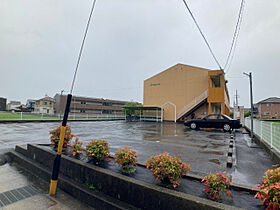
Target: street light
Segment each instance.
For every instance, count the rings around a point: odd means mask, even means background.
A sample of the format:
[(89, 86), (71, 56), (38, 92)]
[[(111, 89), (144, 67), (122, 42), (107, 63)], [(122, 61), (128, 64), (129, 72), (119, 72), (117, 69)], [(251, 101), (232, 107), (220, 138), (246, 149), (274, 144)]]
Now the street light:
[(252, 74), (250, 71), (249, 74), (244, 72), (243, 73), (243, 74), (249, 77), (250, 83), (250, 93), (251, 109), (251, 136), (250, 134), (251, 138), (251, 142), (253, 138), (253, 97), (252, 82)]

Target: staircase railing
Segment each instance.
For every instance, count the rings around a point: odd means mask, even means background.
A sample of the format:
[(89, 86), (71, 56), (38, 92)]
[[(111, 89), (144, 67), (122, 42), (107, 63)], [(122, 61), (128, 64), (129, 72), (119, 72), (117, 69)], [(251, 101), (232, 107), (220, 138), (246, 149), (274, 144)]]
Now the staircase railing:
[(195, 106), (201, 102), (206, 98), (208, 97), (208, 90), (205, 91), (200, 95), (197, 97), (184, 107), (178, 112), (177, 111), (176, 117), (177, 115), (177, 120), (179, 118), (188, 111)]

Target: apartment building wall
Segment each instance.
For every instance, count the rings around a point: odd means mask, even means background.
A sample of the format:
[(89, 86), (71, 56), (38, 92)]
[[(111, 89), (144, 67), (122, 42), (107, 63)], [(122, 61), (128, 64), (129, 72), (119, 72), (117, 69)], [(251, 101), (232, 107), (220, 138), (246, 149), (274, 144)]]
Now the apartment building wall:
[[(85, 97), (73, 96), (72, 99), (70, 107), (70, 113), (79, 113), (80, 115), (101, 114), (106, 114), (123, 115), (122, 108), (127, 102), (127, 101), (110, 100), (108, 99), (93, 98)], [(65, 95), (56, 94), (54, 97), (55, 101), (55, 106), (54, 106), (56, 115), (57, 114), (62, 113), (63, 115), (65, 108), (66, 100), (67, 96)]]
[[(189, 103), (208, 89), (208, 70), (206, 69), (180, 64), (178, 64), (144, 81), (144, 95), (143, 100), (144, 106), (151, 106), (162, 107), (160, 106), (167, 102), (170, 102), (176, 105), (176, 112), (184, 108), (185, 105)], [(164, 113), (163, 120), (174, 120), (174, 115), (175, 109), (171, 104), (167, 104), (164, 108)]]
[[(185, 118), (178, 115), (186, 106), (204, 94), (208, 92), (207, 103), (194, 112), (195, 116), (201, 118), (207, 114), (214, 113), (230, 114), (229, 96), (223, 71), (221, 70), (214, 71), (202, 68), (182, 64), (178, 64), (144, 81), (144, 94), (143, 98), (144, 106), (153, 106), (160, 107), (165, 104), (164, 109), (163, 120), (173, 121), (175, 116), (175, 109), (172, 104), (176, 105), (177, 119)], [(216, 81), (217, 74), (218, 76), (220, 86), (214, 84), (212, 80)]]

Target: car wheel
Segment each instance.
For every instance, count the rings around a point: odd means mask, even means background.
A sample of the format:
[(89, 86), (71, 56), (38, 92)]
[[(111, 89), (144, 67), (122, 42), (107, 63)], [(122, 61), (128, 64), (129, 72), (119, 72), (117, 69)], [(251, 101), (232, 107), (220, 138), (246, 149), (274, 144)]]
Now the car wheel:
[(229, 132), (231, 130), (231, 126), (228, 124), (224, 124), (223, 129), (225, 132)]
[(190, 128), (194, 130), (197, 129), (197, 124), (193, 122), (192, 124), (191, 122)]

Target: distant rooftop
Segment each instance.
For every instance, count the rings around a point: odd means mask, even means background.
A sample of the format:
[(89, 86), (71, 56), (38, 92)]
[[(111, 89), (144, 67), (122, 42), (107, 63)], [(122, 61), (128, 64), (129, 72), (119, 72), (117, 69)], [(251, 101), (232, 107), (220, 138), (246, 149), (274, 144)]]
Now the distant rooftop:
[(258, 101), (258, 105), (260, 103), (280, 103), (280, 98), (278, 97), (271, 97), (266, 99), (265, 99), (259, 102)]
[(41, 100), (45, 101), (49, 101), (53, 102), (54, 100), (54, 99), (48, 96), (45, 97), (38, 100), (36, 101), (41, 101)]

